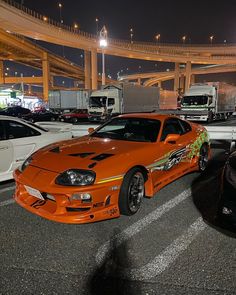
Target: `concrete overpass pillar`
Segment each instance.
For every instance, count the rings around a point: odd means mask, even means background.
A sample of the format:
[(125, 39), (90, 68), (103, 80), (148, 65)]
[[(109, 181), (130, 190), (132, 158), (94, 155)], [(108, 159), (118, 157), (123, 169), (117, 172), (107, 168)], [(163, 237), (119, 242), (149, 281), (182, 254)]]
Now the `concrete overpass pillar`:
[(191, 77), (191, 84), (194, 84), (195, 82), (195, 75), (192, 74)]
[(137, 84), (140, 85), (141, 85), (141, 78), (138, 78), (137, 80)]
[(84, 54), (84, 63), (85, 79), (85, 89), (91, 89), (91, 58), (90, 51), (86, 51), (85, 49)]
[(31, 94), (32, 92), (32, 85), (30, 84), (28, 84), (28, 93)]
[(47, 52), (43, 52), (42, 68), (43, 74), (43, 97), (45, 101), (48, 101), (49, 93), (49, 65), (48, 54)]
[(0, 83), (3, 84), (4, 84), (4, 65), (2, 60), (0, 60)]
[(185, 90), (186, 92), (189, 88), (191, 79), (191, 61), (187, 61), (186, 66), (186, 77), (185, 86)]
[(184, 90), (185, 84), (185, 78), (184, 74), (181, 74), (180, 79), (180, 83), (179, 87), (182, 93), (183, 91), (184, 93), (185, 88)]
[(92, 60), (92, 89), (95, 90), (97, 89), (98, 85), (97, 86), (98, 82), (97, 84), (98, 77), (97, 70), (97, 52), (96, 50), (92, 50), (91, 54)]
[(175, 91), (177, 92), (179, 88), (179, 80), (180, 70), (179, 63), (175, 63), (175, 69), (174, 84), (174, 91)]
[(158, 87), (160, 87), (161, 89), (162, 85), (161, 81), (158, 81), (157, 85), (158, 83)]

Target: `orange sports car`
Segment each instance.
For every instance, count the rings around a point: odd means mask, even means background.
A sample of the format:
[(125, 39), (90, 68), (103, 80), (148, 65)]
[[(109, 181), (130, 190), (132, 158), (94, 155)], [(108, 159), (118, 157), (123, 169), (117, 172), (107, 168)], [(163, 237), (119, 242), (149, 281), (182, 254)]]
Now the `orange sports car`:
[(203, 126), (182, 120), (175, 116), (167, 115), (160, 115), (153, 113), (139, 113), (117, 116), (83, 137), (53, 144), (41, 149), (29, 157), (14, 174), (16, 182), (15, 200), (21, 206), (35, 214), (55, 221), (67, 223), (88, 223), (117, 217), (121, 214), (128, 215), (134, 214), (139, 210), (143, 196), (152, 197), (164, 186), (187, 173), (193, 171), (204, 171), (208, 163), (210, 148), (207, 131)]

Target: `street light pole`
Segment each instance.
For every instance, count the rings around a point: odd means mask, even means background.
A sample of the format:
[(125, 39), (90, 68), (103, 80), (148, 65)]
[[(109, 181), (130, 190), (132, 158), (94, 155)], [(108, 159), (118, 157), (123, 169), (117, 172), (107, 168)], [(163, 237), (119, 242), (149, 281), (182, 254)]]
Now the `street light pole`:
[(99, 20), (96, 16), (95, 22), (96, 20), (96, 34), (98, 37), (98, 26)]
[(133, 34), (134, 36), (133, 32), (133, 28), (130, 28), (130, 43), (133, 44)]
[(62, 24), (63, 23), (62, 14), (62, 5), (60, 2), (58, 5), (60, 13), (60, 23)]
[(107, 46), (107, 31), (105, 26), (103, 26), (100, 32), (100, 46), (102, 49), (102, 85), (105, 85), (106, 81), (105, 74), (105, 57), (104, 48), (108, 47)]

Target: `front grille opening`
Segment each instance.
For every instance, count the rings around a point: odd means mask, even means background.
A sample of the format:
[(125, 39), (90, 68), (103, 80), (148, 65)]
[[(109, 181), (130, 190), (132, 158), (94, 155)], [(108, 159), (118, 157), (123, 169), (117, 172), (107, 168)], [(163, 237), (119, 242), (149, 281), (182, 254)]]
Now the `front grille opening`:
[(85, 212), (90, 210), (90, 208), (88, 207), (80, 207), (76, 208), (72, 207), (66, 207), (66, 210), (69, 212)]

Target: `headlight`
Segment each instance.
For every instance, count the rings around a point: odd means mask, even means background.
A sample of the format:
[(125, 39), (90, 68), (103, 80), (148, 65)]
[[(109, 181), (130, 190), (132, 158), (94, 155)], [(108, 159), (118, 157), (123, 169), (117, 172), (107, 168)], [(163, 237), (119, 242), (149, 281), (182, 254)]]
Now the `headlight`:
[(31, 156), (27, 158), (19, 168), (19, 169), (22, 173), (31, 162), (32, 160), (32, 156)]
[(64, 172), (57, 177), (55, 183), (59, 185), (70, 186), (84, 186), (93, 184), (95, 180), (96, 175), (95, 172), (91, 171), (91, 170), (71, 169)]

